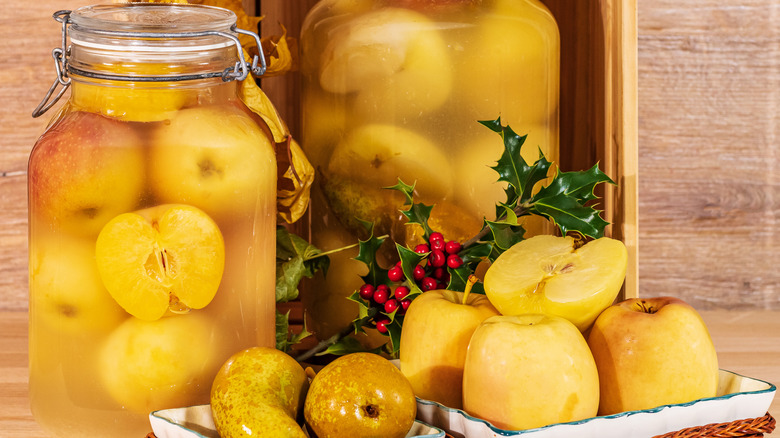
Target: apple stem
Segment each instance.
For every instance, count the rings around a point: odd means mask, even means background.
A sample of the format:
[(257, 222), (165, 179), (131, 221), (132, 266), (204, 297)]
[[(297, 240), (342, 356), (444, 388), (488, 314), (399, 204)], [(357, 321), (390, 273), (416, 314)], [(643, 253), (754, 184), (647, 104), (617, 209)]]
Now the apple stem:
[(478, 279), (474, 274), (470, 275), (465, 286), (462, 302), (464, 305), (467, 303), (467, 299), (470, 293), (472, 288), (474, 285), (478, 280)]

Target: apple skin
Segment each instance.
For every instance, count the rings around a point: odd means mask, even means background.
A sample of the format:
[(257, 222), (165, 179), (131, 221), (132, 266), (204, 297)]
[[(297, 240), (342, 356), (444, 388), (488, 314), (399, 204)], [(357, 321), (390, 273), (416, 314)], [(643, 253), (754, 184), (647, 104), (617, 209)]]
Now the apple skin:
[(588, 337), (588, 342), (599, 370), (601, 399), (598, 415), (609, 415), (621, 412), (648, 409), (667, 404), (685, 403), (702, 398), (715, 396), (718, 383), (718, 363), (716, 351), (707, 328), (697, 311), (691, 306), (678, 298), (670, 297), (634, 298), (623, 301), (607, 308), (597, 319)]
[(132, 210), (139, 204), (144, 190), (145, 162), (142, 139), (129, 124), (96, 114), (76, 111), (66, 114), (41, 136), (31, 152), (28, 171), (31, 221), (38, 221), (55, 230), (62, 230), (74, 235), (96, 236), (104, 224), (118, 214)]
[(390, 361), (376, 354), (370, 353), (351, 353), (334, 360), (317, 373), (311, 382), (304, 406), (304, 412), (307, 428), (319, 438), (368, 438), (372, 437), (393, 438), (404, 438), (414, 423), (417, 406), (414, 392), (407, 379)]
[(469, 294), (464, 305), (463, 300), (464, 293), (450, 290), (433, 290), (422, 293), (413, 300), (404, 318), (400, 344), (400, 368), (411, 384), (416, 396), (425, 399), (435, 401), (449, 407), (458, 409), (462, 408), (462, 393), (463, 369), (470, 339), (474, 331), (485, 319), (499, 314), (484, 295)]
[(470, 414), (486, 420), (501, 429), (518, 430), (539, 427), (555, 423), (582, 420), (596, 415), (599, 402), (599, 389), (598, 374), (593, 357), (581, 332), (569, 321), (561, 317), (538, 314), (526, 314), (513, 316), (496, 316), (486, 319), (475, 331), (471, 339), (464, 368), (463, 389), (464, 410)]
[(221, 367), (214, 380), (211, 390), (211, 405), (216, 427), (220, 437), (229, 438), (259, 436), (290, 437), (306, 437), (297, 421), (302, 409), (309, 383), (305, 370), (298, 362), (285, 353), (270, 347), (253, 347), (233, 354)]

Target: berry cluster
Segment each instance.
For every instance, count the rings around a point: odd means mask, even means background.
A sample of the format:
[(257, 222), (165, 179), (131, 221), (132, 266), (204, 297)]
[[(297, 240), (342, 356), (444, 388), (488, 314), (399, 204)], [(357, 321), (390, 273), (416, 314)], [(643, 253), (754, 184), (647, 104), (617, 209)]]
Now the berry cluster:
[[(450, 279), (450, 275), (447, 268), (456, 269), (463, 265), (463, 261), (458, 254), (462, 247), (460, 243), (454, 240), (446, 241), (440, 232), (432, 232), (429, 237), (427, 243), (417, 245), (414, 250), (417, 254), (426, 255), (414, 268), (412, 275), (415, 284), (423, 291), (438, 289), (446, 289)], [(386, 284), (373, 285), (367, 283), (362, 285), (358, 292), (361, 298), (369, 303), (369, 307), (377, 308), (378, 312), (374, 319), (377, 331), (386, 335), (388, 331), (387, 325), (391, 322), (389, 318), (381, 313), (390, 314), (394, 312), (403, 315), (411, 303), (409, 296), (411, 290), (406, 280), (400, 260), (387, 271), (388, 280), (393, 283), (393, 288)]]

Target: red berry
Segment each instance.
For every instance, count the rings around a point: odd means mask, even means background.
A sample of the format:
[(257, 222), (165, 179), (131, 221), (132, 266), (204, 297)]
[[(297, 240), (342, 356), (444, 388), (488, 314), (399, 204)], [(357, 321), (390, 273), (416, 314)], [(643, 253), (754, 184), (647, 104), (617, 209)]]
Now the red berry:
[(361, 286), (359, 290), (359, 294), (363, 299), (368, 300), (372, 299), (372, 298), (374, 294), (375, 288), (373, 285), (369, 284), (365, 284)]
[(431, 266), (436, 267), (443, 267), (446, 263), (446, 257), (443, 251), (439, 250), (433, 250), (430, 255), (429, 259)]
[(425, 277), (422, 281), (422, 285), (421, 287), (423, 291), (427, 291), (436, 289), (437, 287), (437, 283), (436, 279), (429, 277)]
[(373, 301), (379, 304), (384, 304), (388, 299), (390, 295), (389, 287), (381, 288), (385, 285), (380, 285), (380, 287), (377, 287), (373, 295)]
[(436, 280), (441, 280), (446, 272), (444, 268), (437, 268), (435, 269), (434, 269), (432, 274), (433, 278), (438, 279)]
[(449, 254), (456, 254), (462, 249), (462, 245), (459, 242), (455, 241), (450, 241), (446, 243), (445, 247), (445, 251)]
[(442, 290), (447, 288), (447, 284), (443, 282), (439, 282), (437, 285), (437, 288)]
[(422, 266), (418, 265), (414, 267), (413, 273), (413, 277), (415, 281), (420, 281), (424, 278), (426, 273), (424, 268)]
[(387, 326), (389, 325), (390, 321), (389, 319), (381, 319), (376, 322), (376, 327), (377, 331), (383, 334), (387, 334), (388, 332), (388, 328)]
[(446, 262), (447, 266), (453, 269), (456, 269), (463, 265), (463, 261), (458, 255), (454, 254), (450, 254), (447, 258)]
[(400, 304), (403, 311), (404, 312), (408, 309), (411, 303), (411, 300), (409, 299), (403, 299), (405, 300), (401, 300)]
[(399, 306), (399, 302), (395, 299), (389, 299), (384, 303), (384, 307), (385, 313), (391, 313), (396, 310)]
[(444, 236), (439, 232), (433, 232), (429, 237), (429, 242), (432, 243), (438, 241), (444, 241)]
[(388, 273), (388, 277), (390, 281), (397, 282), (402, 280), (404, 276), (401, 266), (395, 266), (389, 270)]
[(437, 240), (431, 240), (430, 245), (431, 249), (433, 250), (437, 250), (444, 251), (446, 246), (445, 243), (444, 239), (441, 239)]
[(410, 293), (410, 289), (408, 287), (404, 286), (400, 286), (395, 289), (394, 293), (394, 297), (398, 300), (402, 300)]
[(425, 244), (417, 244), (419, 245), (415, 246), (414, 251), (415, 253), (422, 254), (428, 253), (430, 250), (429, 246)]

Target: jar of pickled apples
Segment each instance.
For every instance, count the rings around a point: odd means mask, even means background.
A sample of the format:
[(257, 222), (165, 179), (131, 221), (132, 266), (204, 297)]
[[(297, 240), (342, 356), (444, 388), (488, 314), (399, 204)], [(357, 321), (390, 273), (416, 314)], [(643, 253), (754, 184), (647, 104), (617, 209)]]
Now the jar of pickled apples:
[[(429, 224), (449, 240), (465, 241), (479, 232), (484, 219), (496, 219), (496, 202), (507, 201), (498, 175), (492, 168), (504, 150), (502, 139), (477, 121), (501, 119), (501, 123), (527, 138), (521, 154), (528, 163), (535, 162), (541, 150), (549, 161), (558, 161), (559, 35), (555, 18), (540, 0), (320, 0), (306, 16), (301, 36), (302, 106), (302, 146), (318, 173), (319, 184), (312, 190), (310, 233), (313, 244), (325, 250), (353, 244), (365, 229), (358, 219), (374, 222), (374, 235), (387, 234), (412, 247), (422, 232), (421, 227), (400, 225), (406, 220), (399, 212), (405, 201), (399, 192), (381, 189), (396, 184), (398, 178), (415, 186), (416, 202), (435, 204)], [(343, 300), (362, 284), (361, 263), (350, 259), (358, 252), (333, 260), (327, 278), (319, 280), (304, 297), (311, 328), (325, 339), (349, 323), (358, 311)], [(553, 231), (551, 226), (539, 217), (525, 217), (526, 236)]]
[[(256, 345), (275, 346), (275, 237), (277, 169), (273, 142), (266, 126), (238, 99), (237, 84), (252, 73), (261, 74), (266, 64), (245, 62), (239, 36), (259, 37), (236, 28), (236, 14), (225, 9), (195, 5), (135, 3), (92, 6), (54, 14), (63, 29), (63, 47), (54, 50), (58, 75), (49, 97), (59, 85), (71, 93), (33, 147), (29, 161), (29, 262), (30, 306), (29, 339), (31, 409), (38, 423), (53, 436), (144, 436), (149, 430), (148, 415), (154, 410), (208, 403), (211, 382), (222, 363), (234, 352)], [(50, 101), (35, 111), (39, 113), (52, 105)]]

